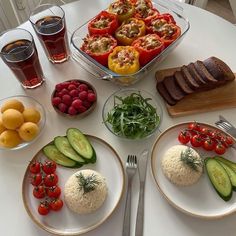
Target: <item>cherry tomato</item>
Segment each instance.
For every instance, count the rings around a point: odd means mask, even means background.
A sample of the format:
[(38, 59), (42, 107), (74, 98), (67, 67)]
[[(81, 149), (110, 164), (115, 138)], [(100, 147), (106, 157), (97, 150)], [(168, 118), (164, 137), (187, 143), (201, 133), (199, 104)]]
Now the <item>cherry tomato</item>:
[(214, 131), (210, 132), (209, 136), (213, 139), (218, 140), (218, 141), (222, 139), (222, 136), (220, 132), (219, 131), (213, 130)]
[(33, 186), (37, 186), (41, 184), (42, 180), (42, 175), (38, 173), (39, 174), (32, 175), (31, 178), (31, 183)]
[(226, 148), (223, 144), (219, 143), (218, 143), (215, 148), (215, 152), (220, 155), (224, 154), (226, 150)]
[(63, 206), (63, 201), (60, 199), (55, 199), (51, 202), (50, 203), (50, 208), (55, 211), (59, 211)]
[(58, 176), (54, 173), (55, 174), (50, 174), (46, 175), (44, 179), (44, 183), (46, 187), (50, 187), (55, 186), (58, 182)]
[(46, 215), (50, 212), (50, 208), (48, 203), (46, 202), (41, 202), (39, 206), (38, 207), (38, 211), (40, 215)]
[(188, 124), (188, 129), (191, 130), (196, 131), (200, 131), (201, 129), (200, 125), (196, 122), (193, 122)]
[(51, 187), (47, 189), (47, 193), (48, 197), (53, 198), (58, 198), (60, 196), (61, 192), (61, 191), (60, 187), (56, 186), (52, 186), (54, 187)]
[(185, 144), (189, 142), (191, 137), (189, 132), (187, 131), (181, 131), (178, 136), (178, 139), (180, 143)]
[(215, 142), (211, 139), (208, 139), (204, 141), (203, 144), (203, 148), (208, 151), (210, 151), (214, 150), (215, 146)]
[(32, 164), (31, 162), (29, 169), (31, 173), (36, 174), (40, 172), (41, 168), (41, 163), (39, 162), (33, 162)]
[(206, 127), (201, 127), (200, 132), (203, 137), (208, 137), (209, 135), (209, 134), (213, 131), (208, 128)]
[(45, 161), (42, 167), (43, 171), (47, 174), (51, 174), (55, 172), (56, 168), (57, 167), (55, 162), (51, 161)]
[(234, 143), (234, 141), (232, 137), (228, 136), (227, 137), (226, 135), (225, 140), (228, 145), (233, 145)]
[(190, 140), (192, 146), (194, 147), (198, 147), (202, 146), (203, 142), (203, 141), (200, 135), (197, 134), (197, 135), (192, 136)]
[(39, 186), (34, 187), (33, 192), (34, 197), (40, 199), (45, 197), (46, 195), (45, 187), (41, 185)]

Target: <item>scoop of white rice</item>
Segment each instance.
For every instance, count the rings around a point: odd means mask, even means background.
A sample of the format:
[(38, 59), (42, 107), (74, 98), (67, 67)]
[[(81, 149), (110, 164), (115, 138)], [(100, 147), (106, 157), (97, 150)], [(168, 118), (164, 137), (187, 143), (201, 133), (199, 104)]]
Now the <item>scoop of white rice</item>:
[(185, 151), (189, 148), (191, 149), (193, 156), (195, 156), (197, 160), (201, 161), (201, 158), (197, 152), (193, 149), (187, 146), (181, 145), (175, 145), (167, 150), (164, 155), (162, 159), (162, 164), (161, 162), (163, 172), (166, 177), (173, 183), (180, 186), (186, 186), (191, 185), (197, 182), (202, 174), (203, 172), (203, 166), (197, 166), (197, 171), (192, 169), (188, 164), (184, 163), (181, 159), (181, 153)]
[[(104, 202), (106, 198), (108, 190), (107, 191), (107, 186), (105, 178), (99, 173), (95, 171), (88, 169), (84, 170), (81, 170), (72, 175), (68, 180), (65, 185), (64, 192), (65, 201), (67, 205), (72, 211), (77, 213), (80, 214), (85, 214), (93, 212), (100, 208)], [(78, 177), (81, 173), (85, 178), (89, 176), (94, 175), (98, 183), (95, 188), (95, 189), (89, 192), (84, 192), (83, 188), (81, 188), (80, 182)]]

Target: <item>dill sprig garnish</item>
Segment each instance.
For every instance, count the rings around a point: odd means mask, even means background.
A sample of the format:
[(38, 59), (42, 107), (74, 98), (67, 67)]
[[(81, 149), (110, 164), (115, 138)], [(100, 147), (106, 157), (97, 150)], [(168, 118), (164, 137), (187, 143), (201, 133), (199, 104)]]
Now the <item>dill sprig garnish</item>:
[(96, 187), (100, 182), (97, 178), (95, 174), (93, 172), (92, 174), (85, 177), (82, 173), (80, 173), (75, 176), (77, 177), (79, 181), (79, 187), (81, 192), (82, 188), (84, 193), (85, 194), (94, 190), (95, 190)]
[(181, 152), (181, 158), (180, 156), (181, 161), (182, 161), (195, 171), (199, 171), (198, 168), (198, 167), (202, 167), (203, 165), (203, 164), (202, 160), (193, 155), (193, 150), (192, 150), (188, 147), (186, 150)]

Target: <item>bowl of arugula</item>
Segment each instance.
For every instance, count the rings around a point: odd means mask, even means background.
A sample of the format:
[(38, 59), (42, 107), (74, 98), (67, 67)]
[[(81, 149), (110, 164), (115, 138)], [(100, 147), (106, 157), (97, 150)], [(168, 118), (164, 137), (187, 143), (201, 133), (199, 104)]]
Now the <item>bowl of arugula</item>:
[(162, 118), (162, 110), (160, 105), (154, 96), (147, 91), (130, 88), (122, 89), (117, 91), (108, 97), (103, 107), (102, 115), (105, 126), (115, 135), (122, 138), (133, 140), (138, 140), (149, 137), (155, 133), (160, 125)]

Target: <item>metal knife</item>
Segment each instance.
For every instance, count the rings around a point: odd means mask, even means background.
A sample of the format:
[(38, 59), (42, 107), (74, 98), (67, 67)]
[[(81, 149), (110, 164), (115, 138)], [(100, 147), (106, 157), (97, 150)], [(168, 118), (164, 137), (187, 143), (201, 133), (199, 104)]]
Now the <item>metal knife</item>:
[(144, 150), (141, 154), (138, 164), (138, 169), (140, 184), (139, 198), (137, 214), (136, 221), (135, 236), (143, 236), (143, 231), (144, 213), (144, 192), (145, 186), (146, 174), (148, 159), (148, 150)]
[(228, 125), (232, 127), (225, 132), (227, 132), (235, 138), (236, 138), (236, 127), (233, 125), (221, 115), (219, 115), (219, 119), (223, 121), (225, 121), (223, 122), (230, 124)]

